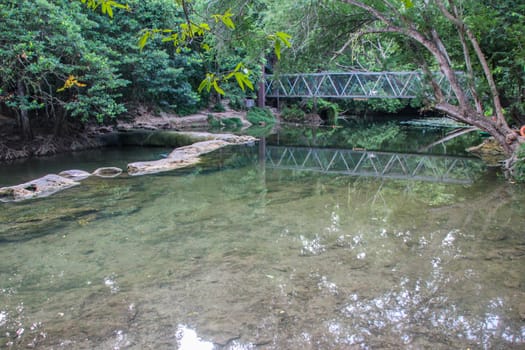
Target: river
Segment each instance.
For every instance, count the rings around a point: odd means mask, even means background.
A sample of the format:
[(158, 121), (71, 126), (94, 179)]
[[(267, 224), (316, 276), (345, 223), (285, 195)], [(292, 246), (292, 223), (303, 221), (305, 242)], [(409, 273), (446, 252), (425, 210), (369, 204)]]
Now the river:
[[(522, 349), (525, 345), (525, 241), (524, 228), (525, 187), (507, 183), (489, 171), (483, 171), (470, 183), (447, 183), (278, 168), (270, 159), (261, 160), (258, 145), (224, 149), (208, 156), (203, 166), (160, 174), (135, 177), (124, 175), (111, 179), (90, 177), (77, 186), (44, 199), (0, 205), (0, 348), (12, 349), (468, 349)], [(156, 158), (166, 150), (156, 148), (123, 148), (0, 165), (0, 186), (22, 182), (46, 173), (73, 167), (91, 171), (100, 166), (119, 165), (135, 160)], [(292, 139), (283, 133), (267, 139), (266, 146), (325, 147), (324, 137), (312, 138), (312, 130)], [(297, 142), (306, 134), (313, 145)]]

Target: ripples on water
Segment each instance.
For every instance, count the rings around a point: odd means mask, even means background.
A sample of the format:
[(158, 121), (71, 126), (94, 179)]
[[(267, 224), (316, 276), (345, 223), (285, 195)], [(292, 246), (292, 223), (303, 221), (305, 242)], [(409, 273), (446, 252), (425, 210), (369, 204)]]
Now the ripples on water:
[(472, 186), (376, 179), (268, 169), (262, 169), (255, 160), (219, 171), (196, 169), (158, 175), (109, 179), (89, 178), (76, 187), (42, 200), (0, 206), (0, 348), (84, 349), (410, 349), (523, 348), (525, 344), (525, 325), (520, 314), (525, 306), (525, 238), (523, 234), (525, 190), (493, 179), (481, 179)]

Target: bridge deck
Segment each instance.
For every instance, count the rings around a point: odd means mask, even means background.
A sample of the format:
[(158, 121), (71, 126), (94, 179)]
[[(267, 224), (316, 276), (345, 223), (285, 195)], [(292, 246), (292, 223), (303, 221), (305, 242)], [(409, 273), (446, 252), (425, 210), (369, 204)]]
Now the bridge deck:
[[(421, 96), (425, 88), (422, 72), (333, 72), (298, 74), (268, 75), (265, 81), (265, 92), (267, 97), (309, 97), (332, 98), (360, 98), (364, 99), (377, 98), (395, 98), (408, 99)], [(446, 94), (451, 94), (442, 75), (437, 75), (438, 83), (443, 86)]]
[(271, 168), (343, 174), (347, 175), (416, 180), (447, 183), (471, 184), (483, 168), (482, 162), (477, 159), (434, 155), (396, 153), (368, 151), (357, 151), (345, 149), (333, 149), (290, 147), (267, 146), (265, 156), (267, 167)]

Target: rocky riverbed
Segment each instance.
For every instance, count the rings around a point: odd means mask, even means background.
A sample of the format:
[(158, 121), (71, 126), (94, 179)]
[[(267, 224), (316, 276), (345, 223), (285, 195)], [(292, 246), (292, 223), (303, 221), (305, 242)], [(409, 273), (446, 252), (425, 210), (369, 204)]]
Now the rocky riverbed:
[[(231, 134), (216, 134), (201, 132), (174, 132), (176, 135), (188, 140), (194, 140), (192, 144), (177, 148), (164, 158), (152, 161), (136, 162), (128, 164), (127, 169), (127, 174), (132, 175), (143, 175), (173, 170), (182, 168), (197, 164), (200, 160), (200, 156), (226, 146), (240, 144), (247, 144), (255, 142), (257, 140), (250, 136), (239, 136)], [(105, 167), (97, 169), (91, 174), (82, 170), (65, 170), (58, 174), (49, 174), (45, 176), (22, 184), (0, 188), (0, 201), (6, 202), (27, 200), (28, 199), (45, 197), (60, 191), (80, 184), (79, 181), (92, 175), (109, 178), (116, 177), (123, 173), (123, 170), (116, 167)]]

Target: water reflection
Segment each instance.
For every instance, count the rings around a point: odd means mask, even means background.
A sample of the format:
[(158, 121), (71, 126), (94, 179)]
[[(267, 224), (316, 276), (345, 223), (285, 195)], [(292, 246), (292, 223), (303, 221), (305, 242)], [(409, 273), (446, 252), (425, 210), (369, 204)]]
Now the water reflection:
[(179, 350), (213, 350), (215, 345), (211, 342), (202, 340), (199, 336), (198, 338), (196, 331), (187, 327), (186, 325), (179, 325), (176, 332), (177, 345)]
[(525, 327), (518, 311), (525, 298), (525, 239), (521, 230), (525, 193), (507, 184), (488, 181), (467, 186), (418, 182), (381, 180), (261, 168), (255, 163), (216, 172), (187, 171), (140, 178), (89, 179), (80, 187), (41, 201), (3, 205), (0, 214), (0, 347), (25, 348), (29, 343), (38, 348), (98, 349), (155, 348), (198, 349), (336, 349), (343, 348), (376, 349), (393, 348), (416, 349), (519, 348), (525, 344)]

